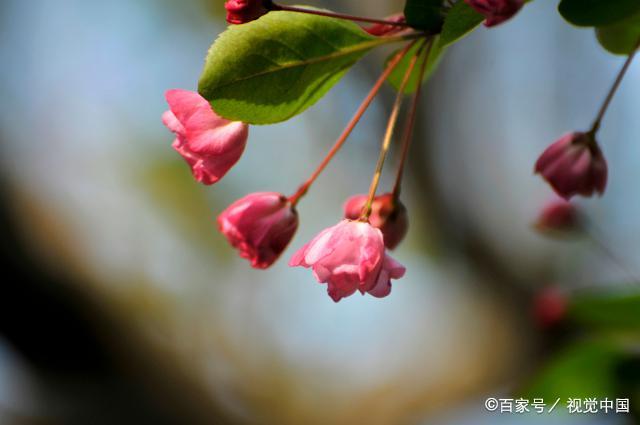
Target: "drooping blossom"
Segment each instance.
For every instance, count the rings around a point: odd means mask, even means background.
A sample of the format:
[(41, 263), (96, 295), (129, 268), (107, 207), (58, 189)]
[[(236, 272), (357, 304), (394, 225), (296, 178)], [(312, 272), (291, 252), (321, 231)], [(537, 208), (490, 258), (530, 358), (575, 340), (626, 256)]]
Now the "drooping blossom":
[(274, 263), (285, 249), (295, 233), (298, 226), (298, 216), (295, 209), (283, 194), (272, 192), (261, 192), (250, 194), (236, 201), (220, 214), (217, 221), (219, 228), (231, 245), (237, 249), (241, 257), (250, 261), (252, 267), (256, 268), (265, 269)]
[(588, 197), (596, 193), (603, 194), (607, 181), (607, 165), (599, 146), (589, 133), (574, 132), (565, 135), (546, 149), (540, 156), (535, 165), (535, 173), (541, 174), (558, 194), (567, 200), (577, 194)]
[(290, 266), (301, 266), (307, 268), (311, 268), (316, 279), (321, 283), (327, 283), (329, 296), (337, 302), (359, 290), (362, 294), (368, 293), (376, 297), (385, 297), (391, 292), (391, 279), (398, 279), (404, 275), (405, 269), (402, 265), (386, 254), (382, 234), (380, 230), (365, 222), (348, 220), (344, 219), (336, 225), (324, 230), (294, 254), (289, 263)]
[(248, 135), (248, 125), (244, 123), (229, 121), (217, 115), (213, 110), (207, 100), (195, 92), (185, 90), (175, 89), (166, 92), (166, 98), (170, 109), (163, 114), (162, 118), (163, 122), (176, 136), (172, 146), (186, 161), (190, 166), (195, 179), (205, 184), (210, 185), (220, 180), (239, 159), (244, 150)]
[(241, 24), (249, 22), (259, 18), (270, 10), (271, 4), (271, 0), (227, 0), (225, 3), (225, 8), (227, 11), (227, 22), (231, 24)]
[(542, 232), (563, 235), (572, 233), (578, 231), (581, 227), (582, 221), (577, 207), (572, 203), (562, 198), (557, 197), (547, 203), (540, 212), (535, 223), (535, 228)]
[(490, 27), (497, 25), (509, 19), (517, 13), (521, 9), (524, 4), (524, 0), (465, 0), (471, 7), (486, 18), (484, 25)]
[[(394, 200), (394, 196), (390, 193), (386, 193), (375, 197), (371, 207), (372, 208), (369, 220), (372, 226), (381, 230), (386, 248), (393, 249), (402, 241), (408, 230), (408, 220), (407, 211), (404, 205), (398, 200)], [(344, 217), (352, 220), (356, 220), (361, 216), (362, 210), (367, 200), (368, 195), (354, 195), (347, 200), (344, 205)]]
[[(408, 28), (406, 26), (394, 25), (380, 23), (376, 23), (364, 28), (365, 31), (372, 35), (377, 36), (388, 36), (396, 34)], [(406, 23), (406, 19), (403, 13), (397, 13), (386, 18), (385, 20), (392, 22), (399, 23)]]

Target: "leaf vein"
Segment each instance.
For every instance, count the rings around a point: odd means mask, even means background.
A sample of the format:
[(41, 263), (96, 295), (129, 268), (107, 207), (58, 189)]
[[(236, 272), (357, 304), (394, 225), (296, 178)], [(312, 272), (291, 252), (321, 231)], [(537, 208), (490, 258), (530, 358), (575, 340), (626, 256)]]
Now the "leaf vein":
[(308, 59), (298, 62), (286, 62), (278, 65), (278, 68), (269, 69), (256, 73), (242, 77), (237, 78), (224, 84), (217, 85), (213, 90), (235, 85), (244, 81), (263, 76), (269, 74), (284, 71), (284, 70), (301, 66), (306, 66), (341, 57), (357, 53), (361, 51), (368, 50), (378, 45), (386, 43), (386, 40), (371, 40), (373, 41), (358, 44), (350, 48), (344, 49), (324, 55)]

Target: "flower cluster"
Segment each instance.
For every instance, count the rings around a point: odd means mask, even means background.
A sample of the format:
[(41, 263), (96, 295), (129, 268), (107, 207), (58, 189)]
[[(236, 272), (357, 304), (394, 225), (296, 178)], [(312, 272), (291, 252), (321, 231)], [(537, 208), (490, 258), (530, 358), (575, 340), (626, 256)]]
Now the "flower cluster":
[[(405, 268), (386, 253), (385, 244), (391, 249), (398, 245), (406, 233), (408, 223), (405, 206), (387, 194), (375, 198), (369, 219), (360, 219), (367, 200), (366, 195), (350, 198), (345, 205), (345, 219), (336, 225), (325, 230), (294, 254), (289, 265), (311, 268), (317, 281), (328, 284), (328, 293), (335, 302), (358, 291), (382, 298), (391, 292), (391, 280), (404, 276)], [(184, 158), (191, 168), (194, 178), (204, 184), (210, 185), (222, 178), (239, 159), (247, 142), (248, 126), (243, 123), (226, 120), (215, 113), (208, 102), (197, 93), (184, 90), (170, 90), (165, 94), (170, 109), (163, 114), (163, 123), (177, 135), (172, 147)], [(266, 269), (277, 260), (292, 240), (299, 222), (295, 204), (303, 192), (291, 197), (275, 192), (251, 193), (230, 205), (218, 216), (218, 228), (229, 242), (254, 268)]]
[[(278, 22), (267, 31), (277, 31), (287, 21), (280, 18), (301, 13), (322, 16), (325, 22), (314, 21), (314, 31), (334, 22), (331, 31), (344, 31), (353, 42), (364, 41), (345, 50), (352, 53), (389, 42), (406, 42), (404, 47), (390, 57), (382, 73), (332, 148), (307, 180), (290, 197), (278, 192), (252, 193), (233, 203), (220, 214), (217, 221), (219, 229), (229, 242), (254, 268), (265, 269), (275, 263), (293, 239), (299, 224), (296, 206), (344, 143), (385, 82), (394, 74), (397, 93), (389, 118), (368, 193), (350, 197), (345, 203), (343, 219), (336, 225), (324, 230), (295, 253), (289, 262), (289, 266), (310, 268), (318, 282), (326, 283), (329, 296), (336, 302), (357, 292), (383, 298), (391, 292), (391, 280), (402, 278), (406, 269), (387, 254), (387, 250), (394, 250), (407, 235), (409, 224), (407, 209), (400, 199), (401, 181), (414, 126), (422, 82), (428, 77), (427, 69), (435, 63), (443, 49), (431, 49), (439, 41), (437, 28), (427, 30), (421, 12), (411, 16), (411, 7), (386, 19), (375, 19), (339, 14), (322, 9), (279, 5), (270, 0), (226, 0), (225, 5), (228, 23), (238, 26), (225, 37), (226, 55), (255, 45), (259, 52), (245, 50), (241, 61), (235, 62), (245, 75), (238, 76), (228, 57), (216, 51), (208, 59), (220, 66), (211, 68), (199, 93), (182, 90), (168, 90), (165, 96), (170, 109), (162, 115), (163, 122), (175, 135), (173, 147), (189, 165), (195, 179), (207, 186), (219, 182), (239, 160), (246, 147), (249, 131), (247, 122), (229, 120), (224, 117), (239, 117), (257, 123), (250, 113), (241, 113), (245, 105), (274, 103), (276, 109), (290, 102), (291, 81), (273, 75), (274, 66), (291, 71), (295, 58), (252, 62), (251, 58), (263, 55), (263, 36), (251, 44), (246, 36), (253, 29), (264, 31), (270, 22)], [(607, 182), (607, 165), (596, 137), (603, 116), (632, 58), (631, 53), (591, 128), (588, 132), (574, 131), (564, 136), (547, 148), (536, 162), (534, 172), (543, 176), (561, 198), (544, 207), (536, 223), (538, 230), (564, 232), (579, 228), (578, 210), (568, 201), (575, 195), (590, 196), (603, 193)], [(503, 23), (521, 10), (525, 0), (459, 0), (459, 3), (445, 2), (434, 10), (431, 18), (442, 28), (441, 16), (457, 11), (458, 38), (471, 31), (483, 17), (488, 28)], [(393, 190), (377, 196), (378, 184), (394, 134), (405, 93), (409, 88), (411, 80), (416, 90), (407, 114), (404, 132), (400, 138), (401, 154)], [(229, 81), (244, 88), (244, 96), (251, 97), (264, 86), (269, 86), (258, 100), (242, 101), (239, 115), (224, 109), (224, 103), (239, 96)], [(345, 69), (341, 58), (332, 75), (329, 67), (321, 66), (322, 72), (309, 79), (315, 90), (329, 80), (335, 81)], [(317, 57), (305, 58), (305, 77), (308, 72), (307, 65), (338, 58), (345, 52), (337, 50)], [(303, 50), (307, 44), (291, 48), (281, 40), (272, 40), (275, 52)], [(369, 23), (365, 28), (354, 24), (347, 28), (326, 17)], [(296, 32), (291, 26), (280, 35), (286, 39)], [(265, 15), (272, 13), (296, 12), (288, 15)], [(216, 104), (221, 89), (224, 102)], [(280, 87), (272, 91), (274, 81), (279, 81)], [(271, 101), (282, 92), (288, 96)], [(241, 38), (229, 41), (235, 35), (242, 34)], [(259, 81), (247, 80), (265, 77)]]

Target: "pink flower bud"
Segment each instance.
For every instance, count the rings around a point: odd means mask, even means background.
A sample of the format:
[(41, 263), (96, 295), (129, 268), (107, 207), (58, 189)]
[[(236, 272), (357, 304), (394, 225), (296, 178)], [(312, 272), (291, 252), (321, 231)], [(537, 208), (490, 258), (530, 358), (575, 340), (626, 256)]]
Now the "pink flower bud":
[(538, 294), (535, 295), (533, 302), (533, 313), (535, 322), (542, 328), (551, 328), (563, 321), (566, 315), (568, 307), (568, 302), (566, 296), (558, 289), (554, 287), (550, 287), (541, 290)]
[(547, 148), (538, 159), (535, 165), (535, 173), (541, 174), (558, 194), (567, 200), (577, 194), (584, 196), (592, 196), (594, 192), (602, 194), (605, 188), (607, 180), (607, 165), (603, 155), (598, 145), (590, 134), (579, 132), (573, 132), (564, 136)]
[(398, 279), (404, 275), (405, 269), (402, 265), (386, 254), (381, 231), (373, 227), (369, 223), (347, 220), (343, 220), (336, 225), (324, 230), (294, 254), (289, 263), (290, 266), (300, 266), (312, 269), (314, 275), (318, 282), (328, 284), (328, 294), (336, 302), (343, 298), (351, 295), (357, 290), (363, 294), (367, 292), (376, 297), (385, 297), (391, 292), (391, 279)]
[(227, 22), (231, 24), (241, 24), (249, 22), (259, 18), (270, 10), (271, 2), (270, 0), (226, 0), (225, 7), (227, 11)]
[[(376, 36), (388, 36), (393, 35), (397, 33), (406, 29), (406, 27), (395, 25), (384, 24), (380, 23), (377, 23), (363, 29), (370, 34)], [(401, 23), (406, 23), (406, 19), (403, 13), (397, 13), (386, 18), (385, 20), (392, 22)]]
[(272, 192), (259, 192), (250, 194), (232, 204), (218, 216), (218, 226), (231, 245), (239, 250), (239, 255), (251, 262), (252, 267), (264, 269), (273, 264), (285, 249), (291, 240), (298, 227), (298, 216), (296, 211), (284, 195)]
[(517, 13), (522, 7), (524, 3), (524, 0), (465, 0), (466, 3), (486, 18), (484, 25), (490, 27), (497, 25), (509, 19)]
[[(371, 214), (369, 220), (372, 226), (381, 230), (386, 248), (393, 250), (402, 241), (408, 230), (408, 218), (406, 208), (399, 200), (395, 201), (391, 193), (387, 193), (374, 198)], [(368, 198), (368, 195), (356, 195), (349, 198), (344, 205), (344, 217), (352, 220), (356, 220), (361, 216), (362, 210)]]
[(561, 198), (555, 198), (544, 206), (535, 224), (536, 229), (542, 232), (565, 233), (569, 233), (574, 232), (580, 229), (582, 223), (580, 217), (577, 207), (573, 204)]
[(244, 150), (248, 136), (248, 127), (246, 123), (229, 121), (217, 115), (206, 100), (196, 92), (175, 89), (166, 92), (166, 98), (170, 108), (162, 117), (163, 123), (177, 136), (172, 145), (175, 150), (182, 155), (191, 168), (195, 179), (207, 185), (213, 184), (223, 177), (239, 159)]

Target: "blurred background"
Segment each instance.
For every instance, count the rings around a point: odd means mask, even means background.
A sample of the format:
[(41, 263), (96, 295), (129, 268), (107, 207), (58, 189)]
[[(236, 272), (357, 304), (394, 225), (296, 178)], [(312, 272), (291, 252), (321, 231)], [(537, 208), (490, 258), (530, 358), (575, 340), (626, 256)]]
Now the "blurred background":
[[(253, 191), (293, 192), (327, 151), (376, 78), (389, 49), (372, 52), (312, 109), (283, 124), (251, 127), (248, 148), (237, 166), (218, 184), (207, 188), (194, 181), (186, 164), (170, 147), (173, 137), (161, 124), (165, 89), (195, 89), (207, 48), (225, 27), (223, 0), (153, 0), (89, 2), (77, 0), (3, 0), (0, 4), (0, 50), (3, 63), (0, 84), (0, 195), (4, 275), (0, 300), (0, 424), (425, 424), (634, 423), (634, 415), (568, 415), (565, 408), (550, 416), (486, 413), (486, 397), (511, 397), (536, 379), (576, 335), (571, 329), (543, 330), (537, 324), (531, 308), (538, 294), (553, 285), (566, 295), (595, 288), (630, 290), (640, 274), (640, 199), (638, 195), (640, 144), (640, 63), (633, 64), (603, 124), (600, 139), (611, 170), (606, 196), (578, 203), (592, 224), (591, 236), (566, 241), (543, 238), (530, 227), (542, 205), (553, 196), (548, 186), (531, 172), (536, 158), (546, 146), (565, 132), (588, 127), (623, 60), (601, 50), (592, 31), (569, 27), (556, 12), (556, 1), (529, 3), (514, 20), (489, 31), (483, 27), (450, 50), (425, 90), (403, 195), (412, 221), (409, 237), (393, 254), (408, 270), (387, 299), (353, 296), (335, 304), (307, 270), (286, 266), (291, 254), (320, 230), (340, 220), (343, 200), (367, 189), (394, 92), (388, 87), (377, 99), (341, 153), (299, 206), (301, 228), (283, 259), (267, 271), (255, 271), (231, 249), (216, 229), (215, 218), (232, 201)], [(312, 5), (368, 16), (385, 16), (403, 8), (400, 0), (321, 1)], [(598, 356), (571, 369), (580, 382), (606, 361)], [(383, 178), (383, 188), (389, 189), (394, 172)], [(624, 341), (637, 351), (637, 338)], [(619, 394), (634, 401), (634, 392)]]

